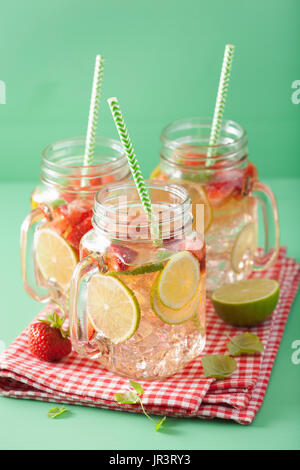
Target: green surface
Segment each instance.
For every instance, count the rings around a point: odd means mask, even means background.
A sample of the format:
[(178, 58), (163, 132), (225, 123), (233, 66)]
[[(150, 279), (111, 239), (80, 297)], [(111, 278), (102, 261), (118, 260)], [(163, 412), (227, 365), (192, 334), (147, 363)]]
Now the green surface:
[[(66, 406), (72, 412), (58, 420), (50, 420), (46, 415), (52, 404), (23, 400), (0, 398), (0, 449), (35, 449), (42, 448), (57, 449), (61, 448), (114, 449), (260, 449), (270, 448), (300, 449), (300, 365), (293, 365), (291, 361), (292, 350), (291, 346), (293, 341), (300, 339), (299, 295), (293, 306), (273, 370), (263, 405), (252, 425), (242, 426), (231, 422), (213, 421), (205, 421), (197, 419), (170, 419), (162, 432), (156, 433), (151, 423), (143, 416), (119, 412), (75, 406)], [(26, 295), (22, 287), (19, 266), (19, 230), (21, 222), (28, 209), (30, 191), (35, 183), (1, 183), (0, 188), (0, 209), (2, 216), (2, 269), (0, 274), (1, 296), (1, 320), (0, 339), (8, 345), (39, 311), (40, 306)], [(289, 246), (289, 254), (300, 260), (299, 223), (295, 216), (299, 213), (300, 197), (300, 178), (287, 180), (266, 180), (272, 187), (278, 197), (281, 225), (282, 243)]]
[(159, 142), (158, 137), (163, 126), (172, 121), (183, 117), (212, 115), (225, 43), (234, 43), (236, 48), (225, 116), (244, 125), (249, 133), (251, 158), (259, 167), (262, 175), (279, 177), (300, 176), (300, 160), (298, 156), (300, 144), (300, 106), (292, 104), (292, 82), (300, 78), (299, 50), (300, 46), (299, 24), (300, 4), (299, 0), (211, 0), (207, 2), (196, 0), (153, 0), (149, 2), (137, 0), (53, 0), (47, 2), (36, 0), (2, 2), (0, 18), (0, 42), (1, 58), (0, 79), (6, 83), (7, 105), (0, 105), (0, 144), (1, 166), (0, 180), (26, 180), (38, 177), (41, 149), (55, 140), (85, 134), (86, 130), (95, 55), (100, 52), (106, 56), (99, 134), (117, 137), (105, 98), (117, 95), (145, 174), (149, 173), (158, 157)]
[[(212, 115), (225, 43), (234, 43), (236, 48), (225, 116), (243, 124), (248, 132), (251, 158), (266, 181), (271, 182), (279, 201), (282, 240), (289, 248), (289, 254), (300, 260), (299, 225), (300, 185), (300, 105), (291, 104), (292, 82), (300, 78), (299, 50), (300, 46), (299, 26), (300, 4), (299, 0), (211, 0), (207, 2), (196, 0), (153, 0), (149, 2), (137, 0), (53, 0), (47, 3), (36, 0), (11, 0), (1, 5), (0, 20), (1, 80), (6, 84), (6, 105), (0, 104), (0, 153), (1, 157), (0, 190), (2, 264), (1, 277), (1, 317), (0, 340), (8, 345), (41, 308), (23, 292), (19, 264), (19, 227), (29, 207), (29, 193), (38, 180), (41, 149), (57, 139), (86, 134), (86, 130), (95, 55), (101, 52), (106, 57), (102, 106), (98, 134), (118, 137), (105, 99), (111, 96), (118, 97), (145, 175), (149, 175), (150, 171), (158, 161), (159, 135), (163, 126), (177, 118)], [(0, 448), (74, 448), (163, 449), (300, 448), (300, 366), (291, 364), (292, 342), (300, 338), (299, 296), (293, 307), (274, 368), (263, 406), (253, 425), (244, 427), (230, 422), (170, 419), (163, 432), (156, 433), (146, 417), (125, 413), (70, 406), (71, 414), (56, 421), (46, 417), (51, 404), (0, 398)]]

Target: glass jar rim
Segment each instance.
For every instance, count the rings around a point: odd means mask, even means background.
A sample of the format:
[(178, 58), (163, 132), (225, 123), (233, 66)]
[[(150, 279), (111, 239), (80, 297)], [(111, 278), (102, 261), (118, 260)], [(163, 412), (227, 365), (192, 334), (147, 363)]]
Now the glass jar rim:
[(203, 117), (191, 117), (177, 120), (167, 125), (162, 131), (160, 138), (162, 143), (161, 154), (161, 158), (168, 161), (168, 164), (178, 166), (189, 171), (205, 171), (209, 168), (219, 170), (221, 165), (223, 169), (233, 167), (247, 159), (247, 137), (245, 129), (239, 124), (231, 120), (224, 120), (221, 127), (220, 138), (220, 142), (213, 145), (209, 145), (212, 123), (212, 119)]
[[(174, 139), (168, 138), (168, 131), (172, 130), (174, 131), (178, 126), (178, 129), (187, 129), (193, 127), (186, 124), (190, 123), (197, 127), (207, 128), (211, 129), (213, 119), (209, 117), (199, 117), (195, 116), (197, 117), (182, 118), (174, 121), (166, 125), (161, 132), (160, 139), (164, 146), (165, 145), (172, 148), (176, 148), (176, 145), (174, 143)], [(227, 144), (221, 144), (203, 145), (203, 147), (215, 148), (216, 149), (228, 146), (233, 143), (237, 144), (245, 139), (246, 135), (246, 131), (244, 127), (235, 121), (231, 120), (223, 120), (221, 128), (223, 130), (230, 126), (230, 125), (240, 131), (241, 135), (236, 139), (234, 141)], [(194, 125), (199, 124), (196, 126)]]
[[(73, 165), (65, 164), (61, 162), (52, 160), (49, 154), (52, 150), (53, 154), (62, 149), (72, 145), (85, 145), (86, 137), (80, 136), (75, 136), (77, 137), (72, 137), (55, 141), (45, 147), (42, 151), (42, 162), (48, 165), (53, 168), (72, 169), (84, 168), (88, 167), (95, 168), (100, 167), (108, 163), (106, 162), (102, 162), (97, 164), (87, 165)], [(118, 163), (121, 162), (127, 163), (126, 156), (124, 150), (120, 141), (108, 137), (100, 136), (96, 136), (95, 139), (95, 146), (100, 145), (106, 146), (120, 152), (121, 156), (119, 158), (111, 159), (112, 163), (114, 161)], [(83, 158), (83, 154), (77, 157)]]
[[(122, 219), (122, 215), (127, 215), (129, 207), (124, 205), (124, 210), (119, 211), (119, 206), (110, 206), (104, 203), (113, 199), (113, 195), (122, 192), (126, 198), (127, 193), (132, 190), (135, 192), (134, 207), (138, 207), (142, 208), (142, 204), (139, 198), (137, 189), (134, 181), (127, 181), (110, 184), (102, 188), (96, 193), (94, 203), (94, 211), (93, 224), (94, 228), (99, 229), (105, 232), (110, 231), (105, 229), (106, 224), (114, 223), (119, 226), (124, 226), (128, 225), (128, 219)], [(188, 225), (191, 221), (192, 214), (190, 197), (186, 189), (176, 184), (153, 180), (146, 180), (146, 185), (148, 190), (160, 190), (171, 195), (180, 200), (175, 203), (164, 210), (160, 210), (161, 214), (161, 223), (162, 227), (166, 221), (171, 222), (182, 222), (180, 229), (186, 224)], [(151, 217), (139, 225), (141, 230), (146, 230), (151, 233)], [(164, 201), (159, 204), (156, 202), (152, 201), (152, 205), (161, 207)], [(170, 220), (170, 211), (173, 214)], [(164, 238), (162, 231), (161, 233), (162, 238)], [(134, 239), (135, 242), (140, 240)]]
[(120, 141), (106, 137), (100, 136), (95, 138), (95, 153), (93, 165), (83, 165), (86, 137), (72, 137), (56, 141), (48, 146), (42, 151), (41, 172), (41, 180), (48, 186), (55, 187), (60, 190), (65, 192), (76, 193), (80, 187), (81, 194), (85, 193), (89, 196), (95, 194), (99, 188), (111, 181), (107, 176), (122, 180), (130, 176), (130, 171), (124, 150)]

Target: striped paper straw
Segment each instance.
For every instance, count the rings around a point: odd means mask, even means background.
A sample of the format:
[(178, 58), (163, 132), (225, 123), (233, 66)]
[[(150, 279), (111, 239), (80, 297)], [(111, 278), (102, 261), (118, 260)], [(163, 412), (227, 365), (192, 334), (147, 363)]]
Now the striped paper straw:
[(94, 73), (91, 100), (89, 114), (88, 127), (87, 131), (86, 144), (83, 165), (88, 166), (92, 164), (94, 157), (94, 151), (96, 134), (97, 128), (100, 99), (102, 82), (104, 66), (104, 57), (101, 55), (97, 55), (96, 58)]
[[(216, 103), (214, 113), (210, 138), (209, 143), (209, 147), (218, 144), (221, 129), (225, 106), (227, 94), (229, 83), (230, 75), (235, 46), (231, 45), (226, 45), (224, 55), (221, 73), (217, 95)], [(207, 157), (214, 156), (216, 149), (212, 148), (208, 148)], [(206, 163), (207, 167), (213, 163), (209, 158), (207, 158)]]
[(148, 190), (142, 175), (141, 170), (132, 145), (122, 114), (117, 98), (113, 97), (107, 100), (118, 132), (125, 152), (127, 157), (130, 169), (137, 188), (138, 193), (142, 203), (142, 205), (146, 213), (152, 214), (152, 206)]

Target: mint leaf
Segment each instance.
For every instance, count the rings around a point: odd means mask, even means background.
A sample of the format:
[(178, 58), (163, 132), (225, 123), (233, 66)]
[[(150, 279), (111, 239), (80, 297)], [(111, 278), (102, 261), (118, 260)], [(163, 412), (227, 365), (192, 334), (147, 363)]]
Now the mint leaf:
[(201, 358), (204, 374), (204, 376), (219, 379), (224, 379), (230, 377), (236, 369), (237, 365), (236, 360), (229, 356), (219, 355), (207, 355)]
[(167, 417), (162, 418), (157, 422), (147, 413), (145, 409), (141, 399), (141, 395), (143, 395), (144, 391), (143, 387), (139, 383), (129, 380), (130, 385), (134, 388), (134, 391), (130, 391), (125, 393), (116, 393), (115, 396), (116, 401), (120, 404), (134, 404), (139, 403), (144, 414), (155, 426), (157, 432), (163, 424)]
[(163, 260), (167, 259), (174, 254), (174, 251), (168, 250), (162, 250), (157, 252), (156, 256), (159, 261), (163, 261)]
[(51, 205), (53, 209), (55, 209), (61, 205), (66, 203), (66, 200), (62, 198), (61, 199), (57, 199), (51, 202), (50, 201), (50, 205)]
[(136, 392), (134, 391), (128, 391), (130, 392), (120, 393), (116, 393), (115, 396), (116, 401), (120, 404), (136, 404), (138, 401), (138, 397)]
[(47, 415), (50, 418), (56, 418), (66, 412), (67, 412), (67, 409), (64, 407), (54, 407), (50, 409)]
[(247, 355), (261, 353), (264, 351), (264, 347), (257, 335), (247, 332), (230, 339), (229, 343), (227, 343), (227, 347), (229, 351), (230, 355), (234, 356)]
[(160, 427), (162, 426), (166, 419), (166, 416), (162, 418), (156, 423), (155, 428), (156, 431), (159, 431)]
[(133, 387), (138, 395), (142, 395), (144, 392), (143, 387), (138, 383), (131, 380), (129, 380), (130, 385)]

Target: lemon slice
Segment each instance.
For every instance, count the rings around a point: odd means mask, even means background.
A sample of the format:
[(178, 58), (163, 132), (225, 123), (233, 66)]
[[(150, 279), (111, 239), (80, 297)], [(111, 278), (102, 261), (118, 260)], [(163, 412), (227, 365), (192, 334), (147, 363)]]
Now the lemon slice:
[(35, 243), (36, 263), (42, 275), (45, 280), (52, 280), (58, 284), (62, 289), (66, 289), (69, 285), (74, 269), (77, 263), (77, 259), (73, 250), (65, 240), (53, 230), (45, 228), (36, 232), (35, 239)]
[[(180, 184), (182, 186), (187, 190), (190, 196), (192, 203), (193, 225), (194, 230), (197, 226), (201, 228), (201, 223), (197, 222), (197, 217), (201, 216), (201, 211), (197, 211), (197, 204), (204, 204), (204, 222), (203, 226), (204, 232), (208, 232), (207, 231), (211, 225), (213, 218), (213, 211), (212, 206), (209, 201), (208, 197), (203, 187), (198, 183), (187, 183), (181, 181)], [(197, 231), (201, 231), (201, 229)]]
[(95, 330), (110, 340), (115, 344), (121, 343), (133, 336), (139, 325), (140, 319), (140, 308), (137, 300), (133, 292), (121, 281), (117, 277), (110, 275), (105, 275), (100, 273), (94, 275), (90, 280), (88, 284), (87, 295), (87, 313), (90, 321)]
[(155, 179), (160, 174), (161, 170), (161, 164), (159, 163), (154, 169), (151, 173), (150, 178), (151, 179)]
[(187, 321), (192, 318), (195, 314), (198, 308), (200, 301), (200, 295), (199, 288), (196, 292), (194, 296), (182, 309), (176, 310), (169, 308), (163, 305), (159, 298), (157, 289), (158, 283), (158, 277), (152, 286), (151, 293), (151, 306), (153, 310), (157, 315), (164, 323), (171, 324), (180, 324)]
[(255, 225), (253, 222), (249, 222), (239, 233), (236, 238), (232, 249), (231, 258), (231, 265), (234, 271), (238, 273), (243, 272), (245, 262), (244, 257), (248, 255), (252, 257), (255, 253), (257, 248), (257, 238)]
[(279, 295), (279, 285), (277, 281), (270, 279), (257, 278), (240, 281), (230, 284), (224, 285), (214, 291), (211, 298), (217, 314), (227, 323), (240, 326), (251, 326), (265, 320), (274, 310), (278, 301)]
[(157, 289), (160, 302), (166, 307), (174, 309), (180, 309), (192, 299), (199, 285), (200, 279), (200, 269), (198, 260), (188, 251), (182, 251), (172, 256), (159, 276)]

